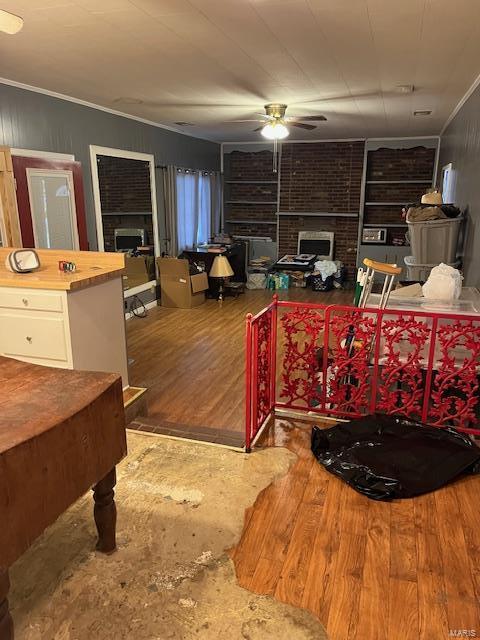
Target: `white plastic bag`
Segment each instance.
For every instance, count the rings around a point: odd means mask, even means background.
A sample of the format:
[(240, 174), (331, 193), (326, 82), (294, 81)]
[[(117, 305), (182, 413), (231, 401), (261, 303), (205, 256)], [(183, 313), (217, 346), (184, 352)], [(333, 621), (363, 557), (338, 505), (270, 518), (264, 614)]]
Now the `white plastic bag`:
[(463, 277), (458, 270), (446, 264), (442, 263), (432, 269), (428, 278), (422, 288), (423, 295), (426, 299), (448, 301), (460, 298)]

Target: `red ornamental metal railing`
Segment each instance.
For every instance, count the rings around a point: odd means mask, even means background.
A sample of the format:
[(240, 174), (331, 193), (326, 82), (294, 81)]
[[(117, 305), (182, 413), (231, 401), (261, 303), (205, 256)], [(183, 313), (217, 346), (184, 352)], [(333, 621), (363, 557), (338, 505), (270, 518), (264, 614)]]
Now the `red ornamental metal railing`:
[(249, 450), (254, 439), (276, 410), (287, 410), (300, 414), (349, 418), (376, 412), (401, 415), (438, 427), (453, 427), (460, 431), (480, 435), (480, 401), (479, 386), (480, 364), (480, 316), (391, 309), (385, 310), (284, 301), (279, 301), (275, 295), (272, 304), (255, 316), (248, 315), (246, 325), (246, 449)]

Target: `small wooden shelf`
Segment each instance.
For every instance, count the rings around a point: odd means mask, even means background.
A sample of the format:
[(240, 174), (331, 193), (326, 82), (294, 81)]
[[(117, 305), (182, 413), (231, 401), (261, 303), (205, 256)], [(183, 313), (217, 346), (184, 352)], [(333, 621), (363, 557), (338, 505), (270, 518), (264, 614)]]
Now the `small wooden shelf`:
[(102, 217), (105, 216), (115, 216), (119, 217), (124, 216), (152, 216), (152, 212), (102, 212)]
[(407, 223), (403, 223), (377, 223), (379, 224), (371, 223), (364, 223), (363, 227), (374, 228), (397, 228), (408, 227)]
[(278, 185), (278, 180), (225, 180), (226, 185), (227, 184), (273, 184)]
[(405, 251), (408, 256), (409, 251), (411, 251), (411, 246), (409, 245), (396, 245), (389, 243), (390, 244), (380, 243), (368, 243), (362, 242), (360, 246), (363, 248), (368, 247), (374, 245), (374, 246), (378, 246), (392, 248), (403, 250), (405, 250)]
[(284, 212), (286, 211), (281, 211), (276, 215), (281, 216), (292, 216), (309, 217), (307, 216), (316, 217), (334, 217), (355, 218), (359, 218), (358, 213), (343, 213), (321, 212), (304, 212), (292, 211)]
[(271, 220), (267, 221), (263, 220), (249, 220), (243, 219), (237, 220), (233, 220), (229, 219), (231, 220), (225, 220), (226, 223), (235, 224), (245, 224), (266, 225), (274, 225), (276, 224), (276, 220)]
[(365, 184), (432, 184), (431, 178), (426, 180), (367, 180)]
[(406, 206), (407, 202), (365, 202), (365, 206)]
[(242, 204), (263, 205), (267, 205), (271, 206), (277, 204), (277, 201), (262, 201), (240, 200), (229, 200), (224, 202), (226, 203), (224, 204)]

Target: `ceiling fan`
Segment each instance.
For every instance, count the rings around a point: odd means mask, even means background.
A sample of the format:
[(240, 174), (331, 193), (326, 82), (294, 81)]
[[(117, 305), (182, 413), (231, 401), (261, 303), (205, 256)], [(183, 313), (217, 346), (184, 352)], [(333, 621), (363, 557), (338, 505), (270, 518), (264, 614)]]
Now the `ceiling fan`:
[(0, 31), (12, 35), (18, 33), (22, 29), (24, 20), (21, 17), (4, 10), (0, 10)]
[(311, 131), (315, 129), (317, 125), (308, 124), (302, 121), (318, 122), (328, 120), (324, 115), (316, 115), (301, 117), (286, 117), (285, 115), (288, 105), (277, 103), (269, 103), (264, 106), (266, 114), (260, 114), (261, 118), (241, 120), (234, 120), (230, 122), (258, 122), (263, 124), (254, 130), (254, 132), (260, 131), (265, 138), (272, 140), (280, 140), (286, 138), (289, 134), (288, 125)]

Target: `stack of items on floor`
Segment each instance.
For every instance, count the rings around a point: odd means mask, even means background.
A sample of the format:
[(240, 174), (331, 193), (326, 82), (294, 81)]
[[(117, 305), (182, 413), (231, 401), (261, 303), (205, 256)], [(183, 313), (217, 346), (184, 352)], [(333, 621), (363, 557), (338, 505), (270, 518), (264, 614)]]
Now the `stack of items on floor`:
[(345, 279), (346, 272), (345, 268), (340, 260), (316, 260), (314, 255), (307, 270), (296, 270), (290, 267), (287, 271), (286, 262), (283, 266), (286, 270), (282, 271), (282, 260), (289, 258), (298, 258), (303, 256), (285, 256), (274, 265), (274, 270), (269, 275), (267, 279), (267, 289), (273, 289), (304, 288), (309, 287), (314, 291), (330, 291), (334, 288), (341, 289)]
[(462, 218), (460, 210), (452, 205), (443, 205), (441, 193), (436, 192), (424, 194), (420, 205), (409, 207), (406, 214), (410, 244), (412, 249), (412, 255), (404, 258), (407, 269), (407, 279), (411, 281), (426, 281), (433, 267), (441, 263), (457, 269), (461, 263), (457, 258), (457, 249), (459, 234)]
[(250, 260), (247, 272), (247, 280), (246, 287), (249, 289), (262, 289), (266, 288), (269, 271), (273, 261), (271, 257), (267, 256), (261, 256), (261, 257)]
[(304, 288), (309, 287), (314, 291), (328, 291), (334, 288), (341, 288), (345, 279), (346, 272), (342, 261), (318, 260), (317, 256), (308, 254), (291, 255), (287, 254), (274, 264), (270, 257), (265, 256), (251, 260), (248, 269), (246, 285), (248, 289), (256, 289), (285, 290), (289, 288)]

